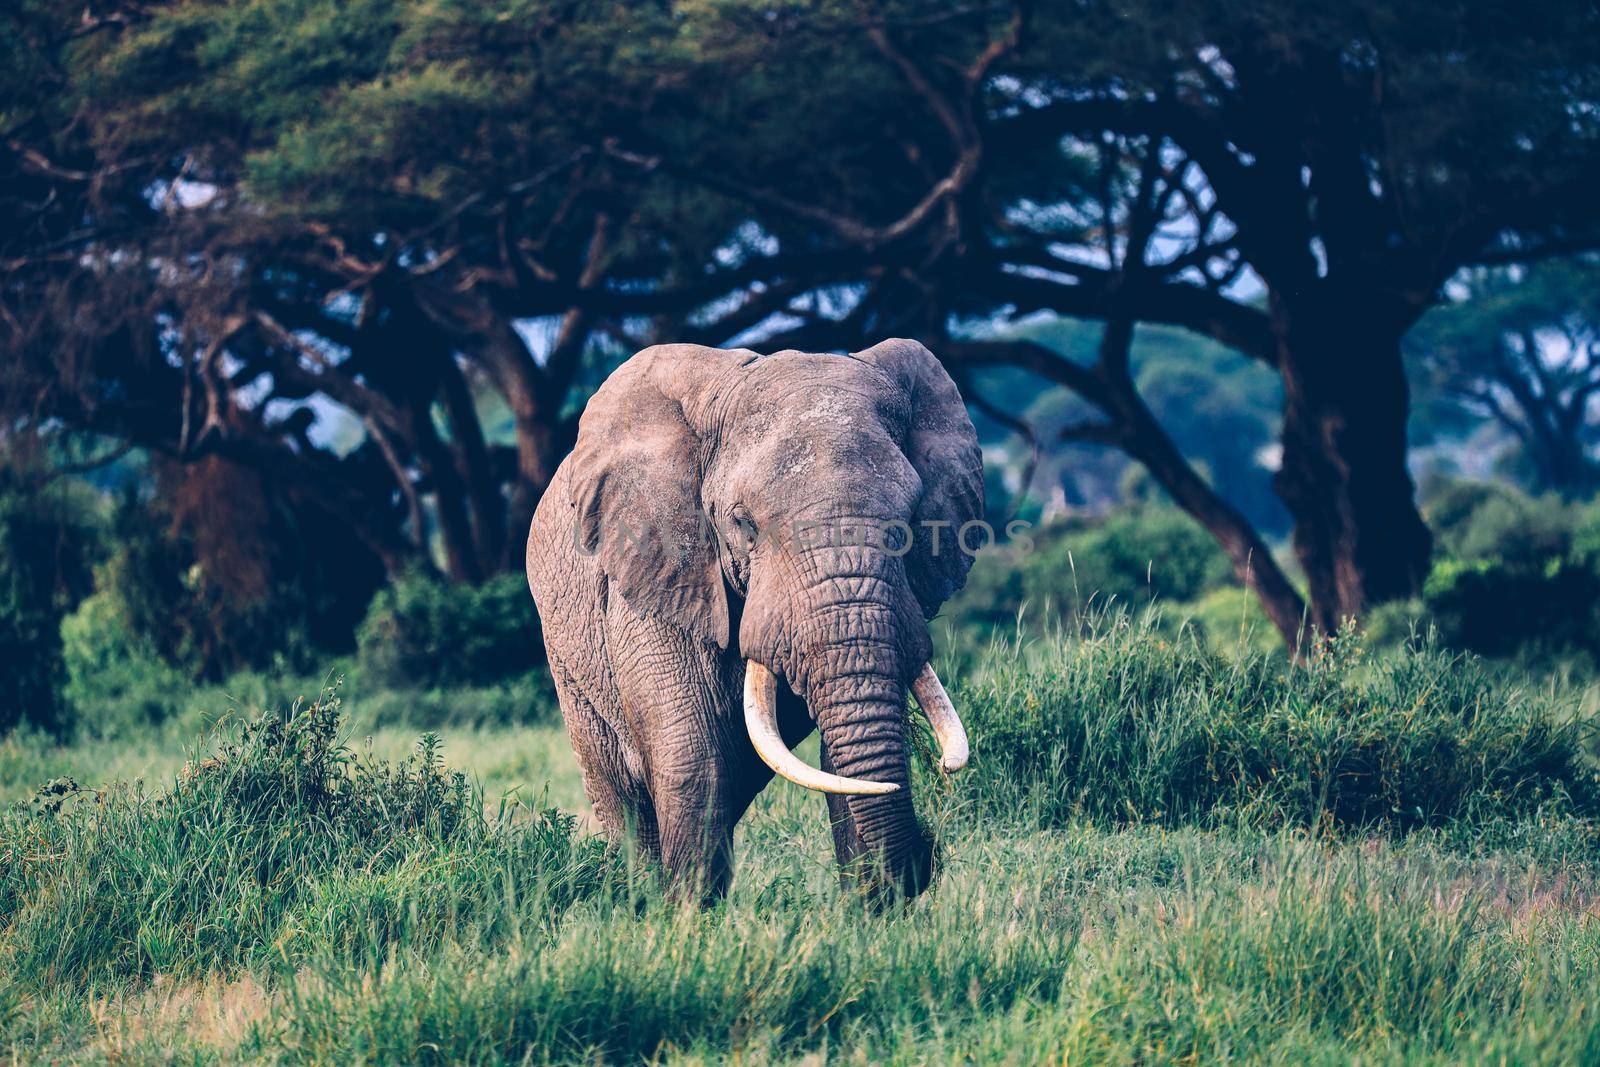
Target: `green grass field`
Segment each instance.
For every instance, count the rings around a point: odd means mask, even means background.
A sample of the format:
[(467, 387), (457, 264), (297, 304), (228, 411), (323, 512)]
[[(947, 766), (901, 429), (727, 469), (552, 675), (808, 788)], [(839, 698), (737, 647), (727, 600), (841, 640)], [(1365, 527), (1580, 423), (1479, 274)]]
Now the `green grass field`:
[(186, 737), (173, 728), (55, 748), (22, 736), (0, 742), (0, 789), (11, 809), (0, 819), (0, 1057), (23, 1062), (738, 1062), (1568, 1063), (1600, 1060), (1600, 806), (1586, 706), (1575, 692), (1506, 679), (1474, 663), (1427, 650), (1375, 658), (1348, 639), (1294, 669), (1242, 648), (1219, 656), (1185, 637), (1111, 619), (1092, 633), (994, 645), (951, 684), (975, 737), (973, 767), (946, 783), (919, 756), (919, 809), (941, 842), (944, 868), (934, 889), (908, 907), (879, 911), (838, 889), (820, 798), (778, 782), (739, 829), (737, 883), (727, 902), (705, 911), (670, 904), (647, 872), (588, 837), (581, 787), (559, 723), (449, 729), (417, 746), (417, 730), (363, 727), (358, 693), (347, 717), (329, 700), (265, 718), (229, 717), (215, 735)]

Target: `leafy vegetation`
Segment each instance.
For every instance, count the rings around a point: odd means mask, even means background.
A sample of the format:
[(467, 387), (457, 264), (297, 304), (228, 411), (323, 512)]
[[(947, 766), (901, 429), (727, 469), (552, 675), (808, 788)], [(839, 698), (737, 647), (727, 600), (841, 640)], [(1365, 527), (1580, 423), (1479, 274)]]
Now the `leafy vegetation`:
[(1097, 614), (1111, 607), (1136, 610), (1153, 603), (1174, 605), (1199, 599), (1231, 585), (1231, 565), (1212, 540), (1188, 517), (1168, 506), (1145, 503), (1094, 519), (1067, 519), (1029, 530), (1016, 539), (977, 557), (964, 589), (943, 608), (955, 645), (970, 655), (993, 634), (1013, 632), (1019, 617), (1073, 619), (1084, 613)]
[(459, 773), (446, 773), (431, 735), (398, 765), (363, 757), (341, 741), (339, 703), (327, 694), (319, 701), (249, 722), (206, 754), (194, 753), (167, 788), (153, 794), (125, 784), (87, 792), (69, 778), (54, 779), (0, 825), (0, 919), (7, 973), (23, 987), (85, 987), (108, 981), (204, 975), (218, 970), (298, 964), (318, 952), (377, 961), (399, 940), (427, 941), (462, 924), (489, 935), (505, 902), (527, 894), (554, 912), (601, 887), (606, 874), (596, 844), (573, 839), (573, 819), (548, 810), (515, 820), (509, 807), (486, 815), (483, 796)]
[(974, 776), (972, 792), (985, 810), (1019, 814), (1044, 827), (1062, 827), (1081, 817), (1111, 824), (1223, 826), (1240, 819), (1265, 826), (1398, 832), (1468, 820), (1515, 818), (1550, 810), (1600, 816), (1600, 783), (1585, 755), (1586, 726), (1565, 700), (1496, 683), (1478, 663), (1430, 647), (1373, 657), (1353, 631), (1324, 642), (1294, 666), (1246, 648), (1229, 657), (1213, 651), (1187, 629), (1168, 639), (1149, 625), (1113, 615), (1074, 640), (998, 646), (961, 693), (993, 772)]
[(450, 585), (426, 576), (407, 576), (378, 592), (357, 634), (358, 661), (366, 676), (379, 684), (403, 687), (444, 687), (495, 682), (523, 674), (544, 662), (538, 617), (525, 578), (521, 574), (500, 575), (478, 586)]
[[(976, 738), (974, 764), (956, 780), (919, 764), (922, 815), (945, 846), (940, 882), (913, 906), (882, 912), (838, 888), (820, 800), (783, 782), (768, 788), (739, 832), (739, 874), (729, 900), (703, 912), (667, 901), (652, 878), (575, 830), (581, 788), (559, 726), (458, 728), (410, 747), (392, 727), (354, 745), (341, 703), (331, 697), (226, 725), (195, 748), (89, 739), (79, 770), (160, 784), (50, 784), (0, 817), (0, 1048), (15, 1059), (484, 1063), (839, 1059), (881, 1062), (1313, 1060), (1577, 1062), (1600, 1050), (1600, 1016), (1587, 992), (1600, 974), (1600, 930), (1591, 914), (1600, 879), (1595, 780), (1578, 699), (1511, 686), (1476, 661), (1428, 649), (1373, 650), (1346, 636), (1297, 667), (1248, 648), (1217, 654), (1198, 635), (1119, 614), (989, 649), (951, 683)], [(46, 770), (16, 753), (17, 736), (0, 743), (0, 789)], [(517, 782), (533, 787), (533, 807), (487, 799)]]
[(1380, 641), (1400, 640), (1431, 629), (1448, 646), (1537, 667), (1564, 666), (1592, 675), (1600, 660), (1600, 503), (1570, 504), (1553, 496), (1531, 497), (1511, 487), (1493, 483), (1463, 482), (1445, 486), (1426, 507), (1437, 532), (1438, 554), (1419, 599), (1388, 605), (1373, 614), (1368, 627)]

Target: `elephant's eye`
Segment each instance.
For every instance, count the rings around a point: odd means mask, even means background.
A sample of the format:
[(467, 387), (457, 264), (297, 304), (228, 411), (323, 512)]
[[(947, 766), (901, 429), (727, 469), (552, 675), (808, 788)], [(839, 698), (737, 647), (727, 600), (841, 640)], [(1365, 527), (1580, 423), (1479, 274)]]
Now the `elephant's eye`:
[(746, 549), (750, 548), (756, 543), (758, 536), (758, 530), (752, 518), (745, 512), (737, 509), (733, 514), (732, 519), (734, 526), (743, 542)]

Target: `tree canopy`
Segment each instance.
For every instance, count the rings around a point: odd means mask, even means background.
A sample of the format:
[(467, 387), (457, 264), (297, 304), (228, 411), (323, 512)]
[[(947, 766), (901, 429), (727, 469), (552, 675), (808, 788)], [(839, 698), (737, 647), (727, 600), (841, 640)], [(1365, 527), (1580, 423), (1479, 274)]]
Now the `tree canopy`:
[[(1249, 519), (1191, 464), (1129, 371), (1135, 323), (1177, 325), (1234, 348), (1280, 377), (1284, 397), (1278, 482), (1318, 627), (1418, 588), (1430, 551), (1405, 465), (1406, 391), (1399, 340), (1462, 267), (1589, 248), (1599, 239), (1591, 195), (1600, 171), (1592, 4), (1365, 0), (1333, 6), (1284, 0), (1168, 5), (1138, 0), (989, 5), (768, 0), (493, 0), (172, 0), (168, 3), (24, 1), (7, 9), (0, 157), (6, 403), (16, 428), (85, 430), (190, 462), (212, 455), (270, 473), (271, 489), (298, 509), (347, 525), (392, 572), (426, 556), (426, 531), (437, 527), (448, 572), (468, 580), (516, 565), (529, 513), (572, 438), (581, 394), (619, 355), (657, 339), (852, 350), (897, 333), (923, 338), (966, 384), (979, 368), (1016, 365), (1078, 394), (1091, 412), (1065, 432), (1126, 451), (1211, 531), (1286, 635), (1300, 626), (1303, 604)], [(1095, 357), (1079, 361), (994, 326), (1040, 308), (1106, 323)]]

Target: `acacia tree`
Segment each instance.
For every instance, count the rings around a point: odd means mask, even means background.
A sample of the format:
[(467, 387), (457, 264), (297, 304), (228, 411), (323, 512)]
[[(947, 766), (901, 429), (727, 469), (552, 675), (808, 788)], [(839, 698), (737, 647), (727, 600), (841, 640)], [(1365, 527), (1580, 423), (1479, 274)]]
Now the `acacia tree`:
[[(7, 111), (8, 210), (60, 220), (6, 251), (13, 342), (34, 354), (10, 395), (40, 398), (39, 412), (187, 457), (208, 453), (293, 469), (395, 561), (422, 554), (424, 529), (437, 524), (449, 572), (465, 579), (514, 564), (527, 515), (572, 437), (574, 406), (608, 351), (668, 339), (854, 349), (897, 332), (926, 339), (965, 380), (996, 362), (1019, 364), (1081, 394), (1102, 416), (1072, 432), (1128, 451), (1218, 538), (1292, 642), (1305, 612), (1254, 530), (1186, 461), (1130, 383), (1137, 322), (1183, 325), (1259, 359), (1284, 381), (1283, 468), (1278, 478), (1311, 596), (1310, 621), (1326, 630), (1378, 600), (1414, 591), (1430, 552), (1406, 470), (1400, 337), (1458, 268), (1478, 260), (1588, 246), (1593, 209), (1581, 193), (1596, 176), (1594, 14), (1586, 4), (1356, 4), (1334, 10), (1283, 0), (1222, 4), (905, 4), (419, 2), (78, 5), (30, 0), (28, 27), (51, 66)], [(1077, 364), (1040, 347), (960, 328), (1040, 309), (1106, 321), (1099, 361)], [(81, 307), (115, 274), (142, 300), (108, 300), (73, 345), (40, 342), (62, 318), (26, 309)], [(315, 431), (337, 409), (363, 428), (357, 448), (342, 453)], [(500, 407), (509, 435), (484, 422)]]
[(1600, 426), (1593, 417), (1596, 397), (1600, 392), (1600, 272), (1592, 261), (1582, 258), (1536, 265), (1532, 269), (1478, 268), (1456, 282), (1453, 303), (1430, 312), (1406, 342), (1436, 392), (1474, 417), (1489, 420), (1515, 440), (1536, 489), (1555, 491), (1570, 499), (1594, 492), (1600, 472), (1593, 450), (1600, 439)]
[[(70, 5), (43, 0), (15, 14), (16, 35), (43, 57), (44, 92), (19, 85), (8, 139), (6, 204), (31, 223), (6, 250), (9, 344), (20, 356), (8, 369), (8, 407), (35, 428), (66, 423), (192, 462), (211, 455), (284, 472), (339, 520), (359, 527), (391, 572), (429, 561), (428, 533), (437, 530), (447, 574), (468, 581), (517, 565), (533, 506), (575, 433), (571, 395), (596, 341), (596, 309), (653, 311), (650, 293), (632, 301), (622, 289), (637, 275), (653, 280), (680, 255), (695, 255), (681, 235), (660, 235), (634, 203), (648, 188), (619, 194), (593, 134), (618, 122), (596, 87), (633, 77), (604, 16), (526, 5), (508, 22), (504, 12), (380, 2), (357, 5)], [(358, 428), (359, 447), (345, 454), (326, 426), (340, 417)], [(493, 436), (484, 425), (486, 411), (504, 410), (509, 432)], [(525, 320), (549, 323), (547, 344), (530, 345)], [(705, 299), (686, 292), (675, 307)]]
[[(854, 193), (848, 172), (826, 187), (775, 184), (773, 163), (718, 143), (720, 166), (669, 145), (650, 156), (655, 165), (747, 200), (767, 219), (787, 218), (838, 249), (904, 250), (863, 281), (861, 297), (839, 321), (802, 323), (789, 336), (842, 345), (897, 323), (937, 337), (954, 317), (1047, 309), (1108, 320), (1107, 352), (1094, 368), (1067, 366), (1025, 346), (975, 342), (940, 348), (958, 361), (1020, 361), (1079, 391), (1108, 417), (1078, 432), (1123, 446), (1215, 533), (1242, 569), (1248, 560), (1273, 619), (1285, 630), (1299, 603), (1247, 529), (1196, 480), (1125, 384), (1125, 322), (1175, 322), (1227, 343), (1273, 367), (1284, 383), (1282, 465), (1275, 484), (1294, 521), (1294, 545), (1311, 593), (1310, 621), (1327, 631), (1374, 602), (1415, 592), (1428, 566), (1430, 545), (1405, 464), (1408, 399), (1400, 339), (1458, 269), (1487, 259), (1530, 259), (1596, 241), (1590, 190), (1600, 176), (1595, 103), (1599, 69), (1585, 44), (1599, 27), (1592, 5), (1480, 3), (1314, 5), (1266, 0), (1244, 4), (1023, 4), (1008, 19), (950, 8), (771, 29), (752, 16), (735, 45), (772, 56), (765, 75), (793, 60), (798, 82), (817, 58), (794, 38), (819, 37), (848, 67), (887, 67), (903, 80), (891, 112), (855, 111), (840, 123), (882, 122), (883, 140), (903, 149), (892, 176), (924, 175), (899, 216)], [(797, 91), (781, 122), (829, 110)]]

